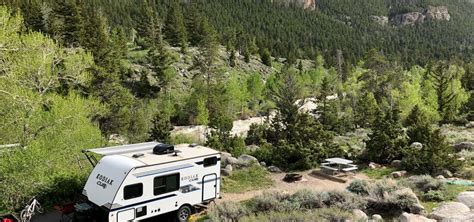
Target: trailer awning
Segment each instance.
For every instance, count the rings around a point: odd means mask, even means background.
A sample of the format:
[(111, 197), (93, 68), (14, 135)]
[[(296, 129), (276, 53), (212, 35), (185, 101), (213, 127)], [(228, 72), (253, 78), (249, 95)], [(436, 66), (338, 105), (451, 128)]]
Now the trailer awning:
[(127, 145), (114, 146), (101, 148), (89, 149), (84, 150), (84, 152), (89, 152), (105, 156), (112, 155), (116, 155), (133, 152), (139, 152), (148, 150), (152, 150), (156, 145), (161, 144), (157, 142), (146, 142), (148, 143), (143, 143)]

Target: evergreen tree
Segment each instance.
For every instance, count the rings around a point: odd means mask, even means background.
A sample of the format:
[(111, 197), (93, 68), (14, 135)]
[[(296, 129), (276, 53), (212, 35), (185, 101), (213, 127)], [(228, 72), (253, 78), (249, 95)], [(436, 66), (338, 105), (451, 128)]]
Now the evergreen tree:
[(50, 31), (53, 35), (57, 41), (67, 46), (78, 46), (82, 40), (84, 35), (83, 30), (84, 21), (82, 13), (83, 8), (82, 1), (78, 1), (78, 5), (72, 0), (56, 0), (53, 4), (53, 8), (52, 15), (50, 19)]
[(456, 66), (452, 66), (446, 62), (439, 62), (439, 63), (429, 68), (428, 73), (430, 79), (433, 84), (434, 88), (436, 92), (437, 98), (438, 111), (442, 118), (442, 121), (439, 123), (448, 123), (453, 121), (458, 113), (463, 104), (467, 101), (468, 95), (466, 91), (462, 88), (461, 80), (464, 73), (462, 69)]
[(235, 67), (236, 63), (236, 52), (234, 48), (232, 47), (229, 51), (229, 66), (231, 67)]
[(111, 61), (108, 57), (109, 49), (109, 42), (108, 25), (105, 19), (102, 15), (100, 11), (89, 9), (87, 11), (87, 19), (84, 32), (86, 33), (83, 35), (88, 37), (84, 38), (81, 45), (87, 49), (90, 50), (94, 58), (96, 65), (109, 69), (115, 69), (118, 67), (110, 65)]
[(150, 133), (150, 138), (148, 139), (155, 141), (163, 143), (170, 143), (171, 141), (171, 134), (172, 126), (170, 122), (170, 118), (169, 115), (164, 112), (160, 111), (162, 112), (159, 112), (153, 117), (152, 122), (152, 127)]
[(401, 125), (399, 117), (398, 110), (394, 109), (393, 111), (388, 112), (384, 115), (381, 111), (378, 111), (376, 116), (375, 123), (372, 128), (372, 132), (369, 136), (369, 139), (365, 141), (366, 145), (366, 156), (370, 162), (371, 161), (381, 163), (389, 163), (393, 160), (402, 158), (402, 150), (406, 147), (406, 141), (404, 132)]
[(413, 147), (406, 148), (404, 157), (402, 162), (404, 167), (405, 168), (416, 173), (424, 173), (433, 174), (437, 173), (441, 170), (448, 169), (446, 170), (456, 171), (461, 165), (460, 161), (456, 160), (456, 157), (453, 155), (454, 151), (452, 147), (446, 142), (445, 136), (442, 135), (440, 129), (433, 129), (425, 115), (416, 105), (407, 118), (406, 123), (408, 126), (407, 134), (409, 138), (410, 143), (417, 142), (421, 143), (424, 146), (420, 149)]
[(281, 74), (281, 78), (276, 87), (272, 92), (272, 97), (277, 109), (277, 114), (272, 120), (268, 128), (264, 134), (266, 141), (272, 144), (271, 159), (263, 160), (290, 169), (308, 169), (312, 167), (319, 161), (329, 156), (337, 155), (341, 155), (341, 148), (332, 144), (333, 134), (323, 129), (323, 127), (315, 118), (308, 114), (299, 112), (299, 105), (295, 103), (301, 97), (301, 89), (298, 85), (293, 71), (284, 70)]
[(355, 121), (358, 126), (363, 128), (372, 127), (374, 124), (377, 118), (377, 112), (379, 112), (379, 108), (373, 94), (369, 92), (370, 93), (366, 93), (358, 99), (356, 106), (355, 115)]
[(181, 47), (184, 52), (187, 46), (187, 34), (184, 22), (183, 14), (178, 0), (173, 0), (170, 7), (165, 21), (164, 34), (169, 43), (173, 46), (177, 46)]
[(262, 63), (266, 65), (271, 67), (272, 65), (272, 60), (271, 55), (268, 49), (266, 48), (262, 48), (260, 51), (260, 55)]
[(166, 91), (167, 88), (174, 78), (176, 74), (176, 70), (172, 66), (177, 59), (171, 54), (169, 50), (162, 46), (157, 46), (159, 47), (151, 48), (147, 55), (147, 58), (151, 65), (151, 69), (154, 73), (155, 78), (158, 80), (160, 87)]
[(21, 9), (22, 15), (24, 19), (24, 23), (27, 28), (32, 31), (42, 32), (46, 32), (46, 26), (45, 22), (41, 8), (42, 7), (40, 2), (38, 1), (30, 1), (32, 2), (22, 4)]

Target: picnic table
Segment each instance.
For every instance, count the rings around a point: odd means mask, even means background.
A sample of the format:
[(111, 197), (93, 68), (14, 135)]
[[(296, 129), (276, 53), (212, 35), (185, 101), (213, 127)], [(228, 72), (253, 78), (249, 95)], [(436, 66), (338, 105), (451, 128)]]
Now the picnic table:
[(329, 158), (324, 160), (327, 162), (321, 164), (321, 168), (332, 173), (333, 174), (339, 172), (347, 173), (352, 172), (358, 169), (357, 165), (353, 165), (353, 161), (342, 158)]

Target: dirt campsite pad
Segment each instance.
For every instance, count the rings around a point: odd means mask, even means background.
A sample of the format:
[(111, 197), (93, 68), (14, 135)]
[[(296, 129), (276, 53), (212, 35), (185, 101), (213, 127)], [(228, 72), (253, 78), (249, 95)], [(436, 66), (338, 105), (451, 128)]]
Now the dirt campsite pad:
[(335, 181), (322, 177), (312, 175), (311, 171), (297, 172), (303, 175), (303, 180), (295, 182), (289, 183), (282, 181), (286, 174), (284, 173), (276, 173), (270, 175), (275, 184), (272, 187), (258, 190), (253, 190), (240, 193), (221, 193), (221, 199), (217, 200), (217, 202), (234, 201), (242, 201), (250, 199), (265, 192), (271, 192), (278, 191), (276, 192), (294, 193), (300, 190), (306, 189), (314, 191), (328, 191), (337, 190), (341, 191), (346, 189), (346, 188), (353, 180), (358, 179), (363, 179), (365, 180), (370, 179), (365, 175), (360, 173), (346, 177), (347, 181), (346, 183), (335, 182)]

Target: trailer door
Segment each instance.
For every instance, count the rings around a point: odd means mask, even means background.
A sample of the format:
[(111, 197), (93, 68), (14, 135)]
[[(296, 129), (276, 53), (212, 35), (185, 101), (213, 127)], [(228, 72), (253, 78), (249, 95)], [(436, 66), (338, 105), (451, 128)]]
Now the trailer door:
[(217, 175), (215, 174), (207, 174), (209, 175), (205, 175), (202, 180), (202, 199), (203, 203), (205, 201), (211, 200), (216, 198), (217, 194)]

